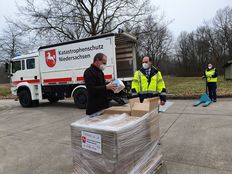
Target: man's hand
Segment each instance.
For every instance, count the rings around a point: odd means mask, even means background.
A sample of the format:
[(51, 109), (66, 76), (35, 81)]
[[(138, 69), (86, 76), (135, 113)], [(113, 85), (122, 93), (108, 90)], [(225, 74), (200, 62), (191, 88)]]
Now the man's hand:
[(116, 85), (110, 82), (110, 83), (106, 85), (106, 89), (109, 90), (115, 91), (117, 87)]
[(160, 105), (165, 105), (166, 102), (164, 101), (160, 101)]

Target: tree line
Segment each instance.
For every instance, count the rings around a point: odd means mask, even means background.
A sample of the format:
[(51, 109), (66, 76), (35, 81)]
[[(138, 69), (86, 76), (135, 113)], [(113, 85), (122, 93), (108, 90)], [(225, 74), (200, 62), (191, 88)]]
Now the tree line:
[(176, 64), (177, 69), (179, 74), (183, 76), (196, 76), (202, 74), (202, 70), (206, 67), (208, 63), (212, 63), (218, 70), (221, 75), (223, 74), (224, 70), (223, 66), (225, 65), (228, 60), (232, 59), (232, 7), (226, 7), (226, 8), (218, 10), (214, 18), (210, 21), (199, 27), (195, 31), (188, 33), (183, 31), (179, 36), (175, 45), (175, 52), (174, 57)]
[(231, 58), (232, 50), (232, 11), (231, 7), (227, 7), (218, 11), (213, 19), (190, 33), (183, 31), (178, 37), (176, 41), (173, 41), (173, 37), (168, 27), (172, 21), (168, 21), (164, 16), (158, 14), (158, 9), (154, 6), (152, 6), (150, 0), (54, 0), (43, 0), (39, 1), (29, 0), (25, 0), (25, 5), (18, 7), (18, 16), (12, 19), (6, 18), (7, 26), (0, 34), (0, 62), (4, 62), (20, 54), (26, 54), (34, 51), (40, 46), (78, 39), (87, 37), (116, 31), (120, 28), (125, 31), (133, 34), (138, 38), (137, 49), (138, 66), (142, 56), (147, 55), (153, 58), (155, 64), (165, 75), (188, 76), (196, 76), (200, 75), (208, 63), (214, 64), (218, 69), (220, 73), (223, 73), (223, 65)]

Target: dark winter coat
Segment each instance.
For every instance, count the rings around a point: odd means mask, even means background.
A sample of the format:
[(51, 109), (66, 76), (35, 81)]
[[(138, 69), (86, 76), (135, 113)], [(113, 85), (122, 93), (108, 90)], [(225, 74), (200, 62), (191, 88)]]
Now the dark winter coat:
[(84, 75), (85, 83), (87, 88), (88, 94), (88, 99), (86, 113), (88, 115), (92, 114), (108, 107), (107, 91), (106, 86), (105, 78), (104, 77), (104, 73), (98, 68), (92, 64), (90, 67), (85, 70)]

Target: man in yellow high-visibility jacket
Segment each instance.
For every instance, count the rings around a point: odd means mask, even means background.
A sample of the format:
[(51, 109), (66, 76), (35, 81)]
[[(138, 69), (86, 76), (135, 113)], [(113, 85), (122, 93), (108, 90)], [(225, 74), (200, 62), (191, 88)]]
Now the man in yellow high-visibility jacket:
[(145, 56), (142, 61), (142, 68), (139, 70), (135, 72), (132, 82), (132, 88), (131, 86), (132, 92), (132, 93), (136, 92), (137, 93), (156, 92), (159, 94), (161, 102), (159, 103), (162, 105), (164, 105), (166, 101), (166, 91), (165, 84), (162, 77), (161, 72), (157, 70), (153, 65), (152, 67), (152, 60), (150, 57), (146, 56)]
[(209, 98), (214, 102), (216, 102), (217, 98), (216, 94), (217, 84), (216, 85), (217, 81), (217, 76), (218, 76), (216, 68), (214, 68), (212, 64), (208, 64), (208, 68), (205, 70), (204, 75), (203, 77), (206, 78), (208, 90), (209, 92)]

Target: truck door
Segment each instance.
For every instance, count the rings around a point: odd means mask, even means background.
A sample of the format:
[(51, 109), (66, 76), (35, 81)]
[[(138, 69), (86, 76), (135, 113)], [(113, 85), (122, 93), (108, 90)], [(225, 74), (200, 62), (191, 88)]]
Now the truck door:
[(22, 60), (22, 63), (25, 63), (24, 67), (25, 65), (25, 67), (23, 71), (22, 72), (22, 73), (24, 79), (22, 80), (35, 80), (39, 79), (37, 72), (35, 59), (33, 56), (32, 58), (28, 58), (24, 60)]
[(11, 80), (13, 84), (14, 84), (22, 80), (23, 80), (22, 73), (22, 66), (24, 66), (25, 69), (24, 63), (23, 65), (22, 62), (21, 60), (16, 60), (12, 62), (11, 63), (11, 73), (12, 75)]

